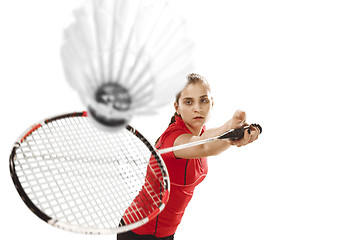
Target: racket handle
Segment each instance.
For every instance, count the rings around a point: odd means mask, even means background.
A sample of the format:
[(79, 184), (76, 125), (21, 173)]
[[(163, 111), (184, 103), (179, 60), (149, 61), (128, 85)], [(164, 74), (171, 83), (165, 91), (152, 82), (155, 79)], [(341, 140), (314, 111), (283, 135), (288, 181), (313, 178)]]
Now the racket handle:
[[(244, 127), (229, 130), (223, 134), (219, 136), (218, 140), (219, 139), (223, 139), (238, 140), (242, 138), (243, 137), (246, 130), (250, 132), (251, 130), (250, 126), (242, 126)], [(252, 124), (250, 125), (259, 129), (260, 133), (262, 133), (262, 127), (258, 124)]]

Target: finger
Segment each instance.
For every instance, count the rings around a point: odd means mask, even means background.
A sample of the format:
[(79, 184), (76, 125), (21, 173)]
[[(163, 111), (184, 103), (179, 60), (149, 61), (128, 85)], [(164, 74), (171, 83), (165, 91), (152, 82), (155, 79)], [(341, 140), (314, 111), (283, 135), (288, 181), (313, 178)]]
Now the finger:
[(256, 124), (252, 123), (251, 125), (256, 128), (259, 132), (261, 135), (262, 131), (262, 127), (258, 124)]
[(233, 141), (233, 145), (235, 145), (239, 147), (246, 145), (250, 141), (251, 135), (252, 134), (248, 132), (250, 131), (246, 131), (245, 130), (244, 135), (241, 139)]
[(240, 124), (242, 124), (246, 122), (246, 113), (244, 111), (238, 110), (237, 110), (234, 115), (234, 117), (236, 117), (240, 122)]
[(249, 137), (250, 138), (246, 141), (244, 141), (246, 142), (241, 145), (244, 146), (250, 143), (251, 143), (251, 138)]
[(255, 127), (257, 135), (256, 134), (256, 138), (257, 140), (260, 134), (261, 134), (261, 130), (257, 127)]
[(253, 134), (256, 134), (254, 138), (255, 141), (261, 133), (260, 129), (256, 126), (256, 123), (255, 125), (251, 124), (250, 127), (251, 127), (251, 131), (255, 133)]
[(258, 138), (260, 134), (260, 129), (256, 128), (255, 127), (256, 131), (256, 139), (254, 140), (258, 139)]
[(256, 130), (255, 130), (251, 132), (251, 140), (248, 142), (254, 142), (257, 138), (258, 134), (257, 134)]
[(255, 141), (258, 137), (260, 133), (259, 129), (258, 128), (253, 126), (254, 125), (250, 125), (251, 131), (251, 138), (250, 142), (251, 142)]
[(248, 140), (247, 144), (252, 143), (255, 139), (255, 134), (256, 132), (255, 131), (251, 131), (249, 135), (249, 142)]
[(250, 125), (251, 132), (251, 136), (249, 142), (250, 143), (258, 139), (258, 137), (260, 134), (260, 130), (256, 127), (252, 125)]
[(240, 111), (239, 115), (239, 119), (243, 122), (247, 121), (246, 120), (246, 113), (244, 111)]
[(241, 140), (230, 140), (230, 143), (231, 145), (239, 147), (239, 146), (243, 145), (243, 142), (245, 141)]

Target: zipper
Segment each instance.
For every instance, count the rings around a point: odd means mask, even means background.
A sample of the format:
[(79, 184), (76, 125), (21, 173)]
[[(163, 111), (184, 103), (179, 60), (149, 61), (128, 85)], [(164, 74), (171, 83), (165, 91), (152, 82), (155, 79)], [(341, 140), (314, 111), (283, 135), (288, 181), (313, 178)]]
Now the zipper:
[(199, 158), (200, 165), (203, 170), (203, 166), (201, 158)]
[(187, 168), (189, 160), (190, 159), (187, 159), (185, 167), (185, 172), (184, 181), (184, 185), (186, 185), (186, 180), (187, 172)]

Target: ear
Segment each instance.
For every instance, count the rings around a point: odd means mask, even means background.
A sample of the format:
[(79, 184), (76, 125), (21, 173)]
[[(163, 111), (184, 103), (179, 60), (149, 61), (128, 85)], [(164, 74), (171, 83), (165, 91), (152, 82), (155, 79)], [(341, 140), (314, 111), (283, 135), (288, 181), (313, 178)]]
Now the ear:
[(179, 106), (177, 102), (174, 102), (174, 107), (177, 114), (180, 115), (180, 113), (178, 111)]
[(214, 102), (213, 97), (211, 97), (211, 101), (212, 103), (211, 107), (215, 106), (214, 105)]

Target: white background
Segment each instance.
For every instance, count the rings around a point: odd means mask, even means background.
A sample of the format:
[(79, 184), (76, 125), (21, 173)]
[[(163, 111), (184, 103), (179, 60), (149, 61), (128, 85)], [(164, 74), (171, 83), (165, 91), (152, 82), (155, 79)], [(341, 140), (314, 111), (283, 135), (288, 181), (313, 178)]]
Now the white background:
[[(353, 0), (252, 1), (234, 0), (172, 0), (173, 6), (188, 21), (188, 31), (195, 43), (195, 71), (205, 76), (210, 82), (215, 103), (212, 116), (207, 126), (218, 126), (230, 118), (235, 110), (239, 108), (247, 112), (249, 122), (258, 122), (263, 126), (264, 132), (257, 142), (242, 148), (232, 148), (218, 156), (209, 158), (209, 175), (197, 189), (176, 234), (176, 240), (205, 239), (209, 240), (236, 239), (246, 240), (281, 239), (360, 239), (360, 155), (358, 150), (360, 130), (359, 96), (360, 62), (360, 2)], [(32, 124), (47, 117), (65, 112), (83, 110), (78, 97), (65, 81), (59, 55), (63, 29), (71, 19), (71, 12), (83, 1), (65, 0), (52, 1), (38, 0), (12, 0), (0, 2), (0, 38), (1, 122), (0, 140), (1, 214), (2, 238), (17, 239), (115, 239), (115, 236), (88, 236), (66, 232), (47, 225), (30, 212), (19, 197), (12, 183), (8, 169), (8, 159), (12, 145), (22, 132)], [(165, 128), (173, 112), (170, 102), (157, 116), (138, 118), (131, 123), (153, 142)]]

